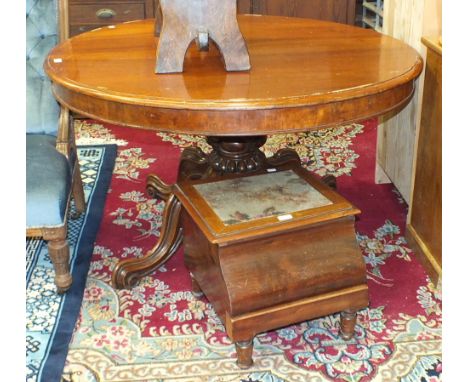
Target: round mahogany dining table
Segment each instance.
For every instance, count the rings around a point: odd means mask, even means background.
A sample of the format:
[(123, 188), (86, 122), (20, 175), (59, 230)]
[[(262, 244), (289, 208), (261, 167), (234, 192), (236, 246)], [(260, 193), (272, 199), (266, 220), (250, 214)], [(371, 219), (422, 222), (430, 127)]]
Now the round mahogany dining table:
[[(133, 127), (176, 133), (205, 135), (213, 150), (209, 155), (195, 148), (185, 150), (180, 161), (178, 179), (204, 178), (216, 174), (250, 172), (299, 160), (297, 153), (287, 148), (267, 159), (260, 149), (269, 134), (309, 131), (377, 116), (404, 106), (413, 96), (416, 80), (423, 68), (423, 61), (417, 52), (403, 42), (368, 29), (318, 20), (256, 15), (238, 15), (239, 27), (246, 42), (252, 69), (244, 72), (227, 72), (217, 47), (212, 43), (208, 52), (198, 51), (195, 43), (187, 50), (183, 73), (155, 74), (158, 39), (155, 35), (155, 21), (150, 19), (107, 26), (72, 37), (52, 49), (43, 66), (52, 81), (53, 94), (61, 104), (75, 112), (102, 121)], [(170, 258), (182, 240), (182, 233), (178, 221), (181, 205), (172, 192), (172, 186), (164, 184), (156, 175), (150, 175), (146, 184), (150, 194), (167, 200), (159, 242), (143, 258), (123, 260), (114, 270), (113, 282), (116, 287), (130, 287)]]

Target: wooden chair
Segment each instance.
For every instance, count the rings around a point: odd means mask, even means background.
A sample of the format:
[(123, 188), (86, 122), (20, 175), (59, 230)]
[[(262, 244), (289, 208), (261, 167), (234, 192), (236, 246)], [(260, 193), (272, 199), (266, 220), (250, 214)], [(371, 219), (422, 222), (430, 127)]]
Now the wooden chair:
[(51, 48), (68, 37), (67, 0), (27, 0), (26, 18), (27, 24), (26, 58), (27, 92), (26, 165), (27, 186), (26, 191), (26, 237), (40, 236), (48, 242), (49, 254), (55, 270), (55, 282), (58, 292), (62, 293), (69, 289), (72, 283), (69, 265), (69, 247), (67, 239), (67, 217), (69, 213), (70, 200), (73, 195), (77, 215), (85, 210), (85, 201), (77, 155), (72, 119), (68, 110), (57, 103), (52, 94), (50, 81), (43, 71), (43, 62)]

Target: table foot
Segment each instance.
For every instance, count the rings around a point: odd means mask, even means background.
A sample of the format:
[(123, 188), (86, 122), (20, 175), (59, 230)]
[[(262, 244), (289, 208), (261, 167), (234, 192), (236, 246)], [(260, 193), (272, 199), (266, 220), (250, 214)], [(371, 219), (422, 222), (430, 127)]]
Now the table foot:
[(140, 279), (149, 274), (169, 260), (176, 251), (182, 241), (182, 229), (179, 225), (179, 220), (181, 209), (181, 204), (174, 194), (171, 194), (166, 201), (163, 217), (163, 222), (158, 243), (141, 258), (127, 259), (118, 263), (113, 272), (112, 281), (114, 288), (120, 289), (133, 287)]

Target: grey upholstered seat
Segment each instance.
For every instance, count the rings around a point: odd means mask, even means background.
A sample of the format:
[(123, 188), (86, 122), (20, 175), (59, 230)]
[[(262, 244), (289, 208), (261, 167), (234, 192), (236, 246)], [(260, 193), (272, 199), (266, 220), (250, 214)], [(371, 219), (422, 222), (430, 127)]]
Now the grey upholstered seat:
[(55, 227), (64, 225), (65, 215), (71, 187), (71, 170), (67, 158), (62, 154), (57, 151), (55, 147), (56, 137), (40, 134), (27, 134), (26, 150), (27, 156), (26, 164), (27, 196), (27, 210), (26, 222), (28, 228)]

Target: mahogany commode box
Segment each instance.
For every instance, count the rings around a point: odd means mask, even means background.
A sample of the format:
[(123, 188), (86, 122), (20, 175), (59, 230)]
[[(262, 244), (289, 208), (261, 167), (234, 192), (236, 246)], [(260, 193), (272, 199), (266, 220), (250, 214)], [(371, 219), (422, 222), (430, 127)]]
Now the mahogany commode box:
[(224, 324), (228, 335), (236, 345), (239, 366), (248, 368), (252, 363), (252, 341), (255, 335), (262, 332), (336, 312), (341, 312), (341, 334), (347, 340), (353, 336), (356, 319), (356, 311), (369, 305), (365, 265), (355, 236), (354, 221), (360, 211), (340, 195), (297, 165), (289, 165), (280, 170), (272, 168), (249, 175), (233, 175), (200, 180), (179, 181), (174, 192), (183, 205), (181, 219), (184, 235), (183, 239), (185, 263), (191, 275), (195, 294), (203, 293), (211, 303)]

